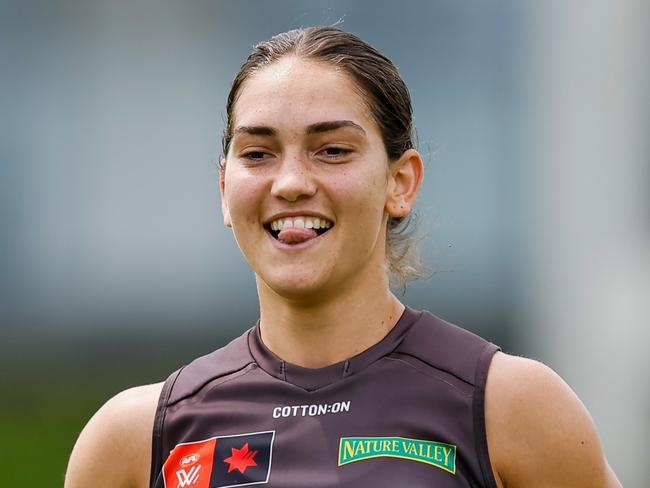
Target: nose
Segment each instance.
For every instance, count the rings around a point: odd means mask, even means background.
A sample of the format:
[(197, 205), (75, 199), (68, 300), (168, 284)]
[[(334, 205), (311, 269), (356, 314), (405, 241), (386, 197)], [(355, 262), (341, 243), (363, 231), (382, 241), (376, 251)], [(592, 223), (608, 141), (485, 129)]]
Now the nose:
[(307, 198), (313, 196), (316, 192), (316, 185), (314, 180), (310, 163), (307, 157), (297, 154), (285, 156), (278, 166), (274, 178), (271, 190), (271, 194), (275, 197), (281, 198), (290, 202), (295, 202), (302, 198)]

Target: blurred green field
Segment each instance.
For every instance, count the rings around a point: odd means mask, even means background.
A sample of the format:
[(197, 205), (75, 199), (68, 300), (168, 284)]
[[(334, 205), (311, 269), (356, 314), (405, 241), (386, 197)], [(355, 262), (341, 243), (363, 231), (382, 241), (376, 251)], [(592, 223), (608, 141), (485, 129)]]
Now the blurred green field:
[(209, 333), (205, 335), (197, 334), (193, 342), (180, 340), (176, 337), (159, 336), (155, 339), (130, 336), (128, 342), (122, 337), (115, 338), (105, 337), (96, 340), (99, 344), (91, 346), (85, 336), (74, 340), (59, 341), (55, 338), (42, 339), (47, 345), (36, 352), (26, 347), (12, 347), (6, 343), (0, 350), (0, 465), (2, 472), (0, 487), (17, 486), (28, 488), (62, 487), (68, 459), (75, 441), (84, 425), (103, 403), (120, 391), (133, 386), (162, 381), (173, 371), (193, 358), (220, 346), (227, 340)]
[(1, 486), (42, 487), (62, 486), (68, 458), (78, 434), (92, 414), (106, 399), (108, 393), (106, 388), (86, 387), (68, 387), (43, 391), (37, 397), (34, 391), (14, 391), (4, 395), (0, 409), (0, 463), (3, 469)]

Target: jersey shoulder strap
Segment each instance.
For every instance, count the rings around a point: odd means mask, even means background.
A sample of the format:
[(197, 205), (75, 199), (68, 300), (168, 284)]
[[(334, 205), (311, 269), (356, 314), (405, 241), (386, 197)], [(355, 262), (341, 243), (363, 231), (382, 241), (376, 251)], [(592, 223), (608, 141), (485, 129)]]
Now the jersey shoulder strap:
[(252, 329), (251, 329), (222, 348), (196, 359), (180, 370), (171, 389), (167, 405), (171, 405), (185, 398), (193, 395), (208, 383), (218, 378), (226, 376), (242, 369), (254, 362), (248, 346), (248, 336)]
[(491, 488), (497, 488), (489, 456), (485, 420), (485, 389), (489, 369), (493, 356), (500, 348), (477, 335), (443, 320), (424, 310), (420, 319), (414, 325), (395, 352), (404, 355), (411, 356), (433, 368), (452, 375), (473, 387), (472, 410), (472, 419), (475, 448), (483, 478), (484, 486)]
[(413, 326), (400, 345), (396, 348), (395, 353), (412, 356), (434, 368), (452, 375), (471, 385), (478, 387), (484, 386), (490, 362), (493, 355), (500, 348), (481, 337), (431, 314), (427, 311), (423, 311), (419, 320)]
[(156, 486), (157, 478), (162, 471), (165, 453), (163, 453), (163, 436), (165, 417), (167, 408), (182, 400), (195, 394), (207, 384), (219, 378), (226, 377), (243, 369), (254, 362), (248, 346), (248, 336), (252, 329), (251, 329), (225, 346), (213, 352), (196, 359), (171, 374), (165, 381), (159, 398), (154, 420), (152, 439), (152, 456), (151, 461), (150, 484), (152, 488)]

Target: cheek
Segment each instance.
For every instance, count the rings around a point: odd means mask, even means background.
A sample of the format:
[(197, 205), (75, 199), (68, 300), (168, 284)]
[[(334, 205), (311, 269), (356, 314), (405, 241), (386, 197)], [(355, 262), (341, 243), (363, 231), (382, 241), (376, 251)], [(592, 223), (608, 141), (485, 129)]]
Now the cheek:
[[(260, 207), (256, 204), (263, 196), (263, 187), (260, 183), (259, 179), (248, 176), (234, 173), (232, 176), (226, 175), (226, 197), (232, 220), (240, 220), (244, 218), (250, 221), (255, 219), (250, 216), (246, 217), (246, 214), (252, 212)], [(236, 225), (237, 221), (232, 223)]]
[(337, 190), (342, 202), (346, 202), (346, 205), (353, 215), (358, 215), (357, 224), (365, 229), (373, 228), (380, 225), (383, 217), (385, 200), (385, 181), (382, 175), (370, 173), (361, 175), (346, 175), (338, 181)]

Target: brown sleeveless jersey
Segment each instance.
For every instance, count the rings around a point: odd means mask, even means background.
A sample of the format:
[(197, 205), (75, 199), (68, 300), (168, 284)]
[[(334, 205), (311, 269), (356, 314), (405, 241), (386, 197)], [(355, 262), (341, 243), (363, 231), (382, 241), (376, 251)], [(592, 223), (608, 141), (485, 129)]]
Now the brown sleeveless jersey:
[(489, 364), (498, 347), (469, 332), (431, 315), (407, 307), (396, 325), (382, 341), (351, 359), (321, 369), (309, 369), (284, 362), (265, 347), (260, 338), (259, 324), (219, 350), (198, 359), (171, 375), (163, 387), (154, 422), (151, 488), (219, 488), (257, 485), (279, 488), (334, 487), (438, 487), (496, 487), (488, 455), (484, 411), (484, 394)]

